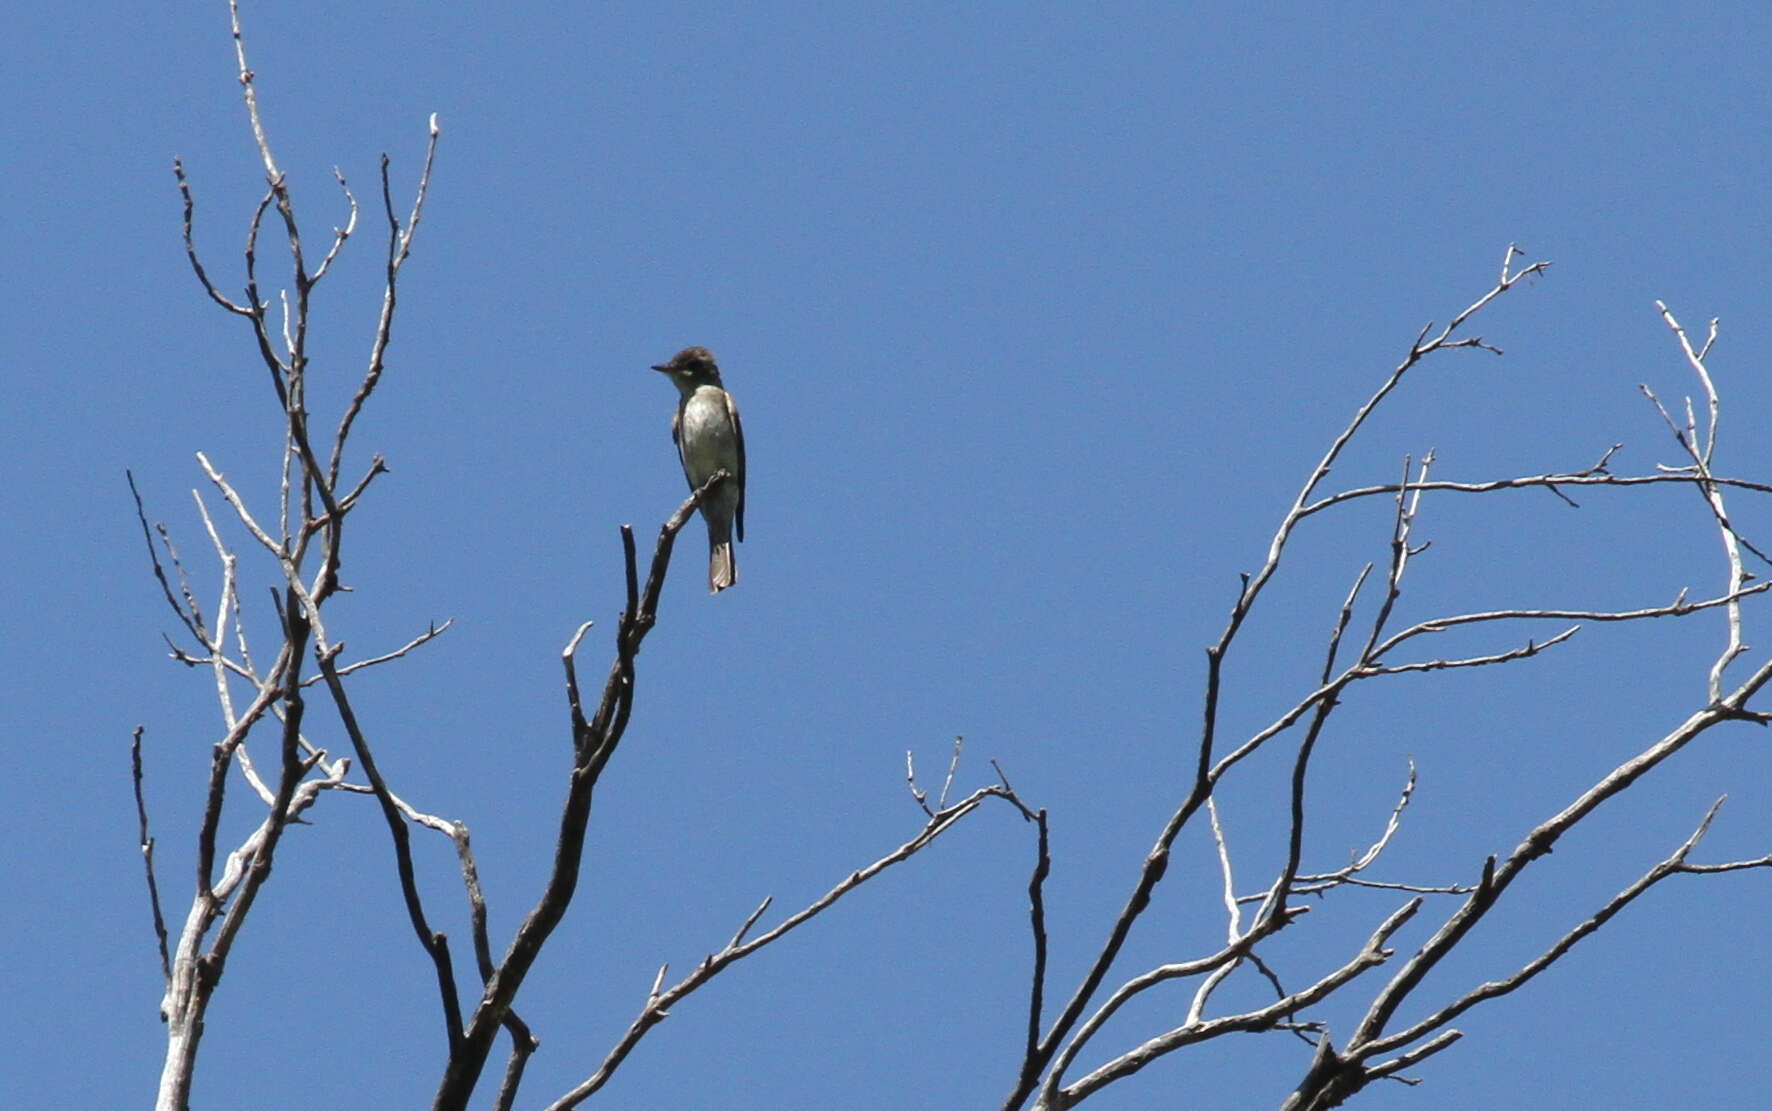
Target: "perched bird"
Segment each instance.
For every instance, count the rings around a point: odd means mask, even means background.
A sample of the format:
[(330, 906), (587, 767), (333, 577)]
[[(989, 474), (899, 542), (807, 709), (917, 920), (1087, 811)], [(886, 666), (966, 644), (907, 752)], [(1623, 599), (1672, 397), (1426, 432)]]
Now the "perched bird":
[(732, 586), (738, 578), (732, 547), (734, 536), (742, 542), (744, 533), (745, 448), (738, 407), (724, 387), (713, 354), (702, 346), (681, 349), (668, 363), (651, 367), (668, 375), (681, 393), (672, 424), (672, 435), (691, 491), (700, 488), (716, 471), (725, 470), (731, 476), (713, 490), (700, 507), (707, 529), (710, 550), (709, 569), (710, 594)]

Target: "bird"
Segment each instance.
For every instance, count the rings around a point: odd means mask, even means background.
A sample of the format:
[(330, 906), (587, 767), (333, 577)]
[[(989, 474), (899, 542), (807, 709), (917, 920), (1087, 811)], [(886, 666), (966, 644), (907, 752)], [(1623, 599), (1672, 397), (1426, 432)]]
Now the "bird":
[(669, 377), (679, 390), (679, 402), (670, 428), (690, 490), (700, 489), (717, 471), (726, 470), (729, 477), (708, 494), (700, 508), (709, 536), (709, 594), (716, 594), (738, 581), (732, 543), (744, 540), (745, 448), (738, 407), (724, 387), (714, 355), (706, 347), (692, 346), (680, 350), (669, 362), (651, 366)]

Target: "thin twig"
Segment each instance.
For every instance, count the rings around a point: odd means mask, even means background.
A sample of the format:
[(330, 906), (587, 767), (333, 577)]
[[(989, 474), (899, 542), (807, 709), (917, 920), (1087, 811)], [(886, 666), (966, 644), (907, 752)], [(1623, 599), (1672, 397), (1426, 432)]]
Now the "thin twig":
[(545, 1111), (567, 1111), (583, 1102), (603, 1086), (651, 1028), (663, 1020), (676, 1004), (731, 965), (781, 938), (836, 904), (839, 900), (890, 867), (912, 857), (990, 797), (1009, 797), (1006, 789), (997, 784), (978, 789), (949, 808), (937, 812), (917, 835), (885, 856), (847, 876), (818, 899), (751, 941), (729, 945), (699, 961), (694, 971), (673, 986), (661, 991), (663, 970), (639, 1013), (591, 1077), (548, 1105)]
[(126, 469), (126, 478), (131, 492), (150, 558), (152, 569), (167, 602), (186, 629), (199, 643), (207, 644), (207, 638), (194, 622), (193, 617), (175, 597), (158, 555), (151, 528), (147, 520), (142, 499), (134, 481), (132, 471)]
[[(401, 647), (381, 655), (357, 661), (337, 669), (337, 673), (341, 678), (360, 670), (402, 658), (417, 648), (440, 636), (453, 626), (453, 618), (446, 619), (440, 626), (434, 623), (428, 626), (426, 632), (418, 635)], [(325, 675), (311, 675), (303, 681), (303, 686), (309, 686), (325, 681)]]
[(138, 819), (138, 841), (142, 854), (154, 926), (164, 979), (169, 987), (172, 979), (172, 970), (168, 947), (168, 935), (160, 902), (153, 859), (155, 842), (149, 834), (149, 825), (143, 785), (144, 778), (141, 750), (144, 727), (139, 725), (134, 728), (131, 748), (132, 776)]

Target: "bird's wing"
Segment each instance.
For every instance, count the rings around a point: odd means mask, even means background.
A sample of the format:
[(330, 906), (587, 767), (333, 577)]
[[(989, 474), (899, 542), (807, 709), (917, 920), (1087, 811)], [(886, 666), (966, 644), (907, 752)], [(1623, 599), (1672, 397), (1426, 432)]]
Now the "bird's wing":
[(695, 489), (695, 484), (690, 476), (688, 461), (684, 455), (681, 434), (682, 406), (680, 406), (673, 414), (671, 422), (671, 436), (673, 444), (677, 447), (680, 462), (687, 482), (691, 490)]
[(726, 410), (733, 428), (737, 447), (737, 469), (733, 479), (737, 483), (738, 495), (735, 519), (736, 525), (736, 537), (741, 543), (744, 539), (744, 514), (746, 467), (743, 432), (738, 408), (731, 394), (726, 391), (725, 396)]

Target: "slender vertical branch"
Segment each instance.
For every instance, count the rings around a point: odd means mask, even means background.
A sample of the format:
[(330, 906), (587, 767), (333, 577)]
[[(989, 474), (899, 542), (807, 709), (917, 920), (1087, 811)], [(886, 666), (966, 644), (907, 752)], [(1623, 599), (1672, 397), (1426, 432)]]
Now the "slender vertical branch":
[[(1746, 580), (1741, 555), (1742, 543), (1726, 512), (1721, 489), (1712, 479), (1711, 462), (1717, 439), (1720, 410), (1720, 400), (1704, 360), (1717, 338), (1718, 320), (1710, 321), (1710, 331), (1701, 353), (1694, 350), (1684, 329), (1663, 302), (1657, 300), (1656, 305), (1664, 321), (1676, 337), (1689, 365), (1699, 379), (1707, 399), (1708, 425), (1701, 436), (1692, 417), (1688, 400), (1688, 433), (1675, 436), (1692, 460), (1691, 469), (1700, 479), (1699, 488), (1717, 525), (1728, 564), (1730, 591), (1739, 592)], [(1732, 662), (1747, 651), (1743, 638), (1740, 601), (1732, 601), (1727, 609), (1727, 636), (1725, 646), (1713, 663), (1708, 676), (1708, 692), (1713, 704), (1721, 699), (1725, 672)]]
[(408, 219), (404, 228), (394, 213), (389, 178), (389, 158), (383, 154), (380, 167), (383, 207), (389, 226), (389, 237), (382, 304), (372, 344), (367, 370), (344, 413), (334, 438), (331, 458), (325, 473), (328, 486), (337, 485), (345, 446), (353, 425), (379, 382), (385, 368), (385, 356), (390, 342), (397, 297), (399, 271), (408, 258), (427, 196), (440, 134), (437, 115), (433, 113), (428, 122), (428, 139), (423, 166)]
[[(575, 758), (557, 834), (554, 863), (544, 891), (515, 934), (505, 954), (486, 981), (485, 990), (447, 1064), (433, 1100), (434, 1111), (465, 1109), (482, 1073), (494, 1037), (548, 937), (563, 917), (576, 891), (595, 786), (626, 731), (635, 678), (635, 658), (646, 635), (656, 623), (656, 611), (676, 537), (709, 492), (729, 476), (721, 470), (687, 498), (660, 529), (643, 595), (639, 594), (637, 606), (622, 614), (615, 637), (616, 652), (598, 709), (587, 723), (580, 709), (573, 654), (588, 625), (576, 632), (564, 656), (573, 721)], [(637, 578), (628, 531), (623, 531), (631, 598)]]
[[(1047, 811), (1042, 807), (1035, 815), (1038, 833), (1036, 865), (1028, 885), (1030, 927), (1033, 949), (1027, 1029), (1022, 1068), (1022, 1081), (1038, 1082), (1038, 1071), (1035, 1065), (1038, 1055), (1048, 954), (1048, 943), (1044, 897), (1044, 883), (1050, 874), (1051, 868)], [(944, 787), (942, 802), (946, 802), (946, 791)], [(950, 767), (949, 782), (953, 778)]]
[(132, 776), (138, 819), (138, 842), (141, 849), (155, 932), (164, 980), (170, 985), (172, 977), (172, 970), (168, 947), (168, 935), (161, 906), (153, 860), (155, 841), (149, 834), (149, 825), (143, 787), (144, 778), (141, 751), (144, 727), (138, 725), (133, 732), (131, 748)]
[[(399, 809), (376, 762), (369, 741), (360, 726), (336, 664), (338, 646), (325, 644), (324, 627), (319, 625), (317, 613), (313, 615), (320, 642), (315, 654), (336, 710), (378, 801), (395, 848), (398, 879), (411, 926), (433, 964), (444, 1018), (446, 1041), (451, 1056), (459, 1049), (462, 1032), (462, 1017), (455, 973), (446, 935), (430, 928), (419, 891), (406, 819)], [(477, 876), (471, 882), (477, 888)]]

